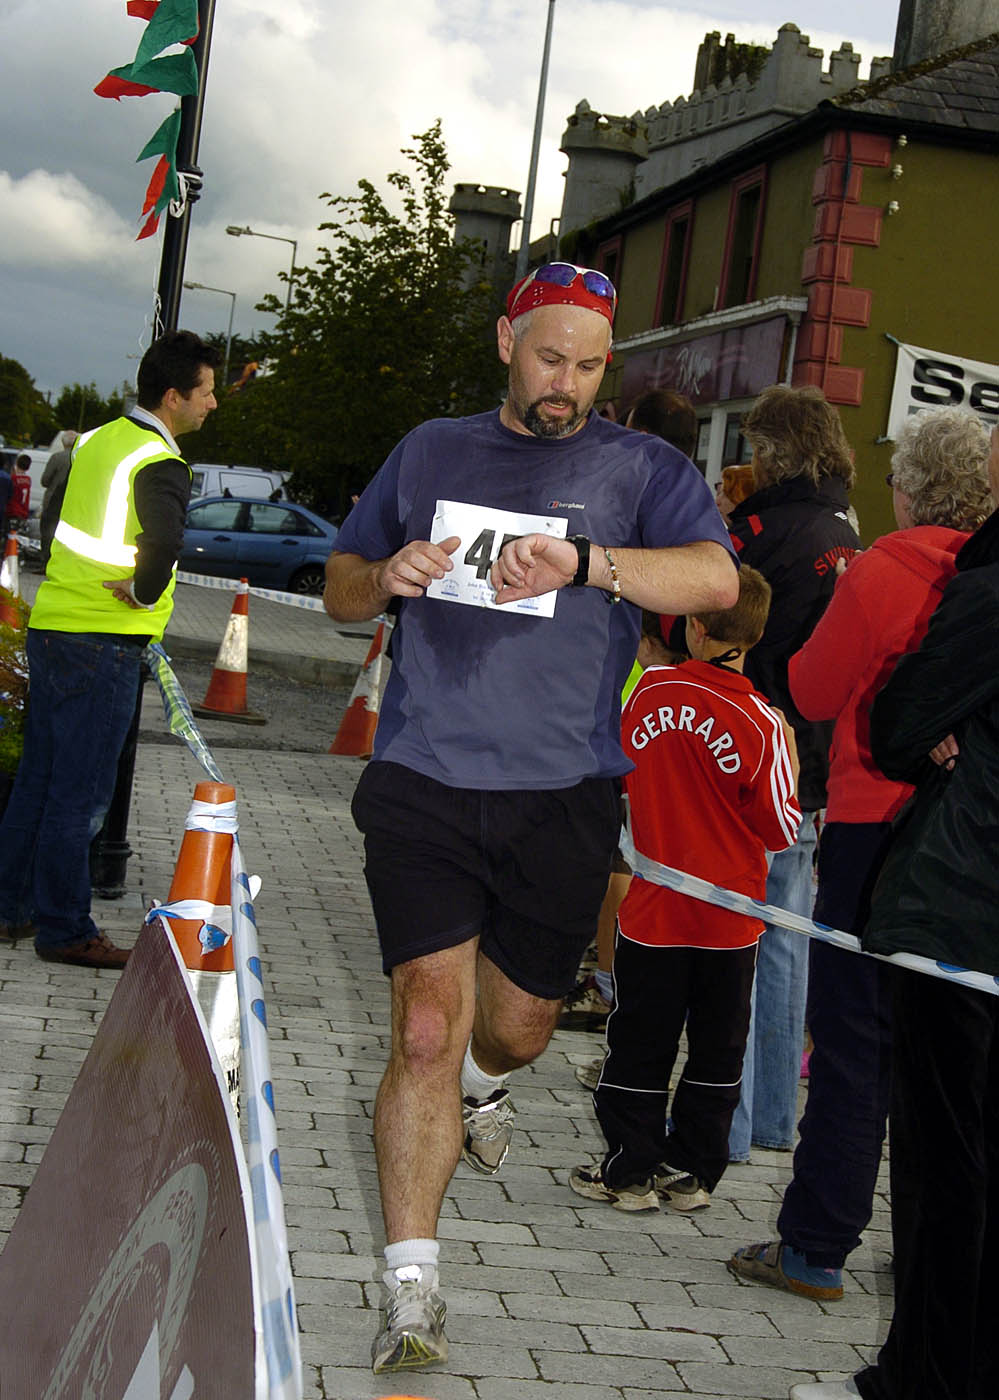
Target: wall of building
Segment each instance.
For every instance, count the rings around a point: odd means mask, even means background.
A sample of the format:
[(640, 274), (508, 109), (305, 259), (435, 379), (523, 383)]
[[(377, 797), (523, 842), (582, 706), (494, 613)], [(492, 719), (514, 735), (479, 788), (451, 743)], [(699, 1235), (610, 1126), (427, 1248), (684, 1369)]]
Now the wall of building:
[[(865, 542), (895, 527), (884, 477), (890, 469), (891, 444), (884, 441), (895, 372), (896, 348), (887, 336), (949, 355), (991, 363), (999, 360), (999, 296), (992, 277), (994, 238), (989, 191), (995, 188), (996, 156), (914, 139), (899, 147), (890, 135), (852, 130), (816, 135), (768, 163), (764, 222), (754, 300), (807, 294), (810, 304), (799, 329), (793, 383), (819, 383), (838, 406), (857, 459), (858, 481), (854, 496)], [(621, 233), (621, 301), (615, 335), (618, 342), (655, 330), (655, 315), (667, 209)], [(683, 321), (703, 316), (714, 310), (728, 227), (732, 180), (728, 177), (696, 195)], [(629, 355), (643, 353), (647, 346), (617, 352), (605, 385), (608, 396), (619, 395)]]
[(988, 191), (996, 189), (997, 157), (909, 139), (905, 148), (893, 147), (892, 164), (902, 165), (902, 176), (893, 180), (889, 169), (865, 174), (864, 200), (898, 202), (898, 212), (884, 219), (879, 246), (855, 248), (852, 282), (872, 290), (870, 322), (866, 327), (844, 327), (842, 361), (864, 370), (862, 404), (842, 409), (844, 425), (858, 456), (857, 508), (867, 537), (893, 527), (884, 476), (890, 471), (891, 443), (881, 442), (887, 423), (896, 363), (896, 348), (887, 336), (950, 356), (999, 363), (999, 297), (991, 271), (994, 261), (994, 231)]

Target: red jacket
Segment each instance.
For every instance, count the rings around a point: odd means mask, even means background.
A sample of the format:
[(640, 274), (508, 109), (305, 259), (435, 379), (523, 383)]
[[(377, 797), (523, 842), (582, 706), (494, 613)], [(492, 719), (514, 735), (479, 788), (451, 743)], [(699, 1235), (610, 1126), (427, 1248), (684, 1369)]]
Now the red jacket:
[[(631, 812), (631, 828), (636, 850), (648, 858), (762, 900), (766, 894), (766, 850), (780, 850), (794, 844), (802, 815), (795, 796), (789, 754), (779, 719), (742, 674), (692, 659), (680, 666), (652, 667), (644, 672), (622, 713), (623, 750), (637, 767), (625, 777)], [(736, 914), (636, 877), (618, 915), (623, 936), (645, 945), (732, 948), (755, 944), (764, 924), (751, 916)]]
[(911, 786), (886, 779), (871, 759), (869, 719), (873, 698), (886, 682), (900, 656), (918, 648), (946, 584), (955, 574), (955, 556), (968, 535), (945, 527), (919, 526), (886, 535), (852, 560), (836, 586), (832, 600), (805, 645), (790, 659), (788, 673), (792, 696), (801, 714), (810, 720), (836, 720), (830, 753), (827, 821), (855, 823), (890, 821), (912, 792)]

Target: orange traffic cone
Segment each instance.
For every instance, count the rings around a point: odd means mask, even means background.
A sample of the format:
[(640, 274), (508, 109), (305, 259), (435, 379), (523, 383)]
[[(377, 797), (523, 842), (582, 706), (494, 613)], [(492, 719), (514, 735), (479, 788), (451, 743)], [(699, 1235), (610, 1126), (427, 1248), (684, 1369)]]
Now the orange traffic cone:
[[(158, 920), (177, 946), (194, 994), (200, 1006), (226, 1082), (234, 1111), (238, 1114), (240, 1054), (238, 993), (232, 943), (231, 884), (231, 855), (234, 841), (231, 832), (193, 829), (190, 816), (179, 851), (170, 892)], [(213, 806), (235, 802), (235, 789), (228, 784), (204, 781), (195, 786), (194, 802)]]
[(201, 705), (192, 707), (193, 715), (202, 718), (216, 718), (251, 724), (266, 724), (265, 716), (248, 710), (246, 700), (246, 684), (248, 653), (248, 582), (245, 578), (240, 580), (223, 639), (219, 649), (205, 698)]
[(385, 635), (385, 623), (379, 623), (366, 658), (356, 680), (348, 706), (329, 752), (333, 754), (369, 757), (373, 750), (373, 741), (377, 726), (381, 684), (382, 660)]
[[(166, 904), (172, 904), (185, 900), (197, 900), (228, 910), (231, 903), (231, 866), (232, 834), (188, 829), (184, 834)], [(212, 939), (201, 938), (201, 932), (210, 922), (201, 918), (184, 919), (170, 918), (167, 924), (188, 969), (221, 972), (234, 970), (231, 938), (220, 947), (210, 948)], [(215, 805), (235, 801), (235, 789), (229, 784), (204, 781), (195, 786), (194, 801)]]
[(21, 624), (21, 619), (11, 599), (19, 596), (19, 552), (16, 537), (8, 534), (0, 572), (0, 621), (16, 629)]
[(2, 564), (0, 568), (0, 586), (16, 596), (20, 595), (19, 580), (19, 548), (16, 536), (8, 535), (4, 552)]

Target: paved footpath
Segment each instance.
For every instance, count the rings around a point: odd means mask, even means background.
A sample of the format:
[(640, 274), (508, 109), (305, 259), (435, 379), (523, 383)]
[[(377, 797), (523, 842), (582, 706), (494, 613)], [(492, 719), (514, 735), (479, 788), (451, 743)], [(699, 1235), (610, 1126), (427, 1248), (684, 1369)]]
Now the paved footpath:
[[(285, 1195), (309, 1400), (370, 1400), (396, 1392), (448, 1400), (648, 1400), (658, 1396), (780, 1398), (798, 1380), (841, 1376), (868, 1359), (885, 1333), (891, 1305), (890, 1234), (885, 1181), (865, 1243), (852, 1258), (843, 1301), (823, 1305), (731, 1278), (723, 1263), (736, 1245), (771, 1237), (791, 1158), (764, 1150), (726, 1174), (709, 1209), (689, 1218), (668, 1212), (630, 1215), (576, 1197), (565, 1184), (570, 1167), (598, 1155), (599, 1141), (588, 1093), (576, 1082), (572, 1068), (599, 1053), (598, 1036), (558, 1032), (542, 1060), (513, 1078), (518, 1125), (508, 1162), (495, 1179), (460, 1166), (447, 1195), (441, 1223), (443, 1289), (449, 1304), (450, 1361), (445, 1370), (375, 1378), (369, 1371), (369, 1347), (378, 1325), (381, 1230), (371, 1132), (372, 1102), (386, 1052), (387, 988), (381, 974), (349, 803), (361, 766), (355, 759), (220, 748), (216, 757), (237, 791), (247, 869), (264, 880), (256, 908), (264, 960)], [(44, 964), (23, 944), (0, 954), (0, 1234), (9, 1230), (118, 975)], [(139, 930), (143, 896), (165, 897), (199, 768), (182, 746), (142, 743), (139, 748), (130, 832), (129, 891), (121, 901), (97, 903), (96, 917), (115, 939), (130, 944)]]

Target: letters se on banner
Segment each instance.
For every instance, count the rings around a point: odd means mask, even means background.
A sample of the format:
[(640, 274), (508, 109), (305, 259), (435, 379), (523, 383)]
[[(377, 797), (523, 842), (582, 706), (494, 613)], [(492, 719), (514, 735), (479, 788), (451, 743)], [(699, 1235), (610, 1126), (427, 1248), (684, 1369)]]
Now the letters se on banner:
[(886, 437), (893, 441), (909, 414), (931, 407), (964, 407), (976, 413), (989, 428), (999, 421), (999, 365), (976, 361), (897, 342), (897, 360)]

